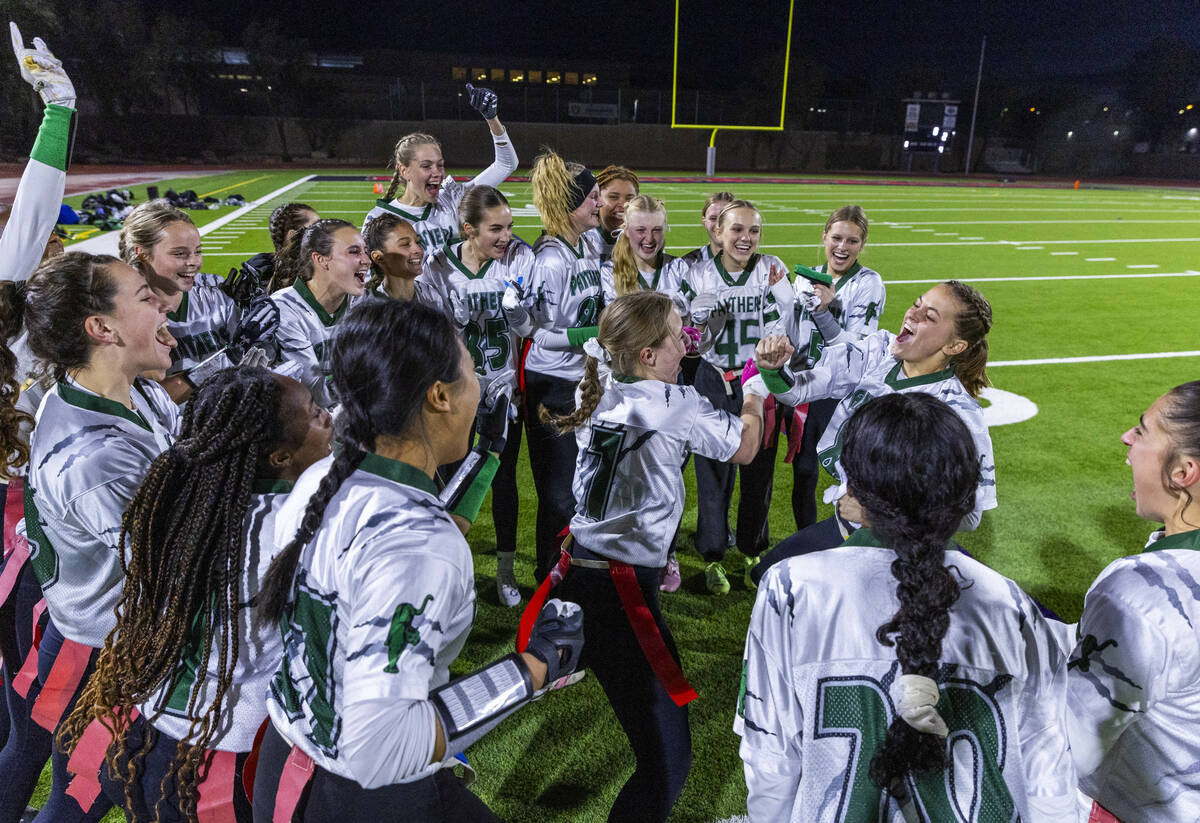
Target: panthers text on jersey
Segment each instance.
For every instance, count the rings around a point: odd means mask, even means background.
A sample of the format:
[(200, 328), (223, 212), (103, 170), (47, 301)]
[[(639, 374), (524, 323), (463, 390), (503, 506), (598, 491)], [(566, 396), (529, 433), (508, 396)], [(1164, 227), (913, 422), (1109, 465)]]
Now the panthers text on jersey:
[[(603, 302), (600, 273), (601, 261), (593, 236), (585, 232), (574, 247), (557, 237), (545, 233), (533, 245), (534, 261), (525, 304), (530, 313), (535, 327), (557, 331), (598, 325)], [(529, 371), (569, 380), (581, 380), (584, 370), (584, 354), (574, 350), (560, 351), (546, 348), (535, 341), (528, 352), (525, 366)]]
[(167, 372), (171, 374), (188, 371), (231, 342), (240, 320), (240, 313), (234, 301), (220, 288), (221, 278), (213, 274), (199, 273), (195, 277), (192, 289), (183, 293), (179, 306), (167, 315), (168, 329), (178, 344), (171, 352), (172, 363)]
[(699, 294), (715, 294), (721, 299), (728, 313), (728, 319), (714, 346), (703, 354), (704, 359), (721, 371), (741, 369), (754, 354), (755, 347), (760, 339), (783, 331), (779, 311), (774, 297), (769, 290), (769, 277), (772, 269), (778, 267), (786, 271), (781, 259), (772, 255), (753, 255), (743, 271), (730, 272), (725, 269), (724, 253), (720, 252), (711, 260), (692, 266), (685, 274), (680, 287), (683, 305), (688, 306)]

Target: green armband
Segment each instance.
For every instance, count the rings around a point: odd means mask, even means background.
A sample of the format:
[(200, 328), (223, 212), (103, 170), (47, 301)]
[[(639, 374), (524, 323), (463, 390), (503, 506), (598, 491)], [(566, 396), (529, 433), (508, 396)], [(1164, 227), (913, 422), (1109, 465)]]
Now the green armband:
[(770, 369), (758, 367), (759, 374), (762, 376), (764, 383), (769, 391), (773, 394), (785, 394), (792, 388), (782, 375), (780, 369)]
[(47, 166), (66, 172), (69, 167), (75, 133), (75, 109), (50, 104), (45, 107), (43, 119), (34, 145), (30, 157)]
[(452, 510), (452, 514), (461, 517), (469, 522), (473, 522), (477, 516), (499, 466), (500, 461), (498, 456), (488, 451), (485, 461), (457, 504)]
[(568, 341), (571, 346), (581, 346), (587, 341), (598, 336), (598, 326), (585, 326), (587, 327), (571, 328), (566, 329)]

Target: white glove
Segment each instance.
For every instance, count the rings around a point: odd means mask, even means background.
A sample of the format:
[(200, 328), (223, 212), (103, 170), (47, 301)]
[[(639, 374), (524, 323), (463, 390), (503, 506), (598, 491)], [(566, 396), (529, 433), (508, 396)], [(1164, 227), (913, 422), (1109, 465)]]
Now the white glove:
[(485, 411), (491, 411), (502, 396), (510, 401), (515, 387), (515, 369), (507, 369), (493, 376), (482, 389), (479, 407)]
[(713, 293), (703, 293), (693, 299), (691, 305), (691, 315), (695, 325), (705, 325), (714, 336), (723, 329), (728, 318), (728, 313), (724, 301), (717, 295)]
[(43, 40), (39, 36), (33, 39), (34, 49), (26, 49), (20, 30), (13, 21), (9, 25), (13, 50), (18, 62), (22, 78), (38, 92), (45, 103), (71, 108), (75, 108), (76, 96), (74, 87), (62, 66), (61, 61), (54, 57)]
[(270, 360), (266, 352), (261, 348), (255, 346), (248, 349), (244, 354), (238, 364), (239, 367), (259, 367), (266, 368), (269, 364)]
[(774, 296), (780, 308), (782, 313), (786, 314), (791, 312), (796, 296), (794, 289), (791, 282), (785, 274), (780, 280), (770, 286), (770, 291)]
[(451, 313), (457, 325), (461, 328), (465, 327), (470, 320), (470, 314), (468, 306), (466, 302), (458, 292), (454, 290), (449, 290), (449, 300), (451, 309)]
[(799, 293), (799, 299), (800, 303), (805, 310), (812, 314), (819, 310), (820, 306), (820, 297), (813, 291), (804, 290)]
[(529, 337), (532, 332), (532, 318), (523, 304), (527, 296), (523, 286), (523, 276), (518, 276), (515, 282), (506, 281), (506, 288), (502, 298), (502, 308), (510, 329), (519, 337)]

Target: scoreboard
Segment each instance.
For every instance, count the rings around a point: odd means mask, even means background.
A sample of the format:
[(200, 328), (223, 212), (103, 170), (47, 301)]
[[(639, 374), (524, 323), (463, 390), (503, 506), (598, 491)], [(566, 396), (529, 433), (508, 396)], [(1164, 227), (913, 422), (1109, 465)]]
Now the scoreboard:
[(904, 116), (903, 149), (907, 152), (915, 152), (945, 154), (950, 148), (956, 135), (960, 101), (937, 96), (932, 93), (927, 97), (914, 97), (902, 101), (905, 107)]

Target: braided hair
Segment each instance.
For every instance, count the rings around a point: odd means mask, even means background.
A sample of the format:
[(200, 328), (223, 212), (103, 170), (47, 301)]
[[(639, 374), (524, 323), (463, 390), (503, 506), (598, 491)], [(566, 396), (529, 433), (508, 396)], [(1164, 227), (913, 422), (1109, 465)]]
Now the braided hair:
[(992, 313), (990, 304), (980, 292), (971, 286), (956, 280), (951, 280), (944, 283), (951, 291), (959, 304), (959, 310), (955, 318), (955, 335), (967, 343), (967, 349), (949, 358), (949, 366), (972, 397), (978, 397), (983, 387), (992, 385), (985, 371), (988, 357), (988, 345), (986, 337), (992, 325)]
[(422, 145), (433, 145), (441, 152), (441, 146), (438, 140), (431, 135), (424, 133), (411, 133), (401, 138), (394, 147), (392, 163), (395, 170), (386, 193), (382, 199), (389, 202), (393, 199), (399, 190), (402, 181), (401, 167), (411, 165), (416, 149)]
[(0, 475), (7, 476), (12, 469), (25, 465), (29, 458), (29, 442), (20, 432), (23, 426), (33, 428), (34, 416), (16, 408), (20, 392), (17, 358), (8, 347), (8, 341), (18, 336), (24, 324), (26, 282), (0, 281)]
[[(973, 509), (980, 464), (972, 436), (960, 417), (942, 401), (925, 393), (893, 393), (872, 400), (862, 406), (846, 424), (842, 462), (849, 492), (861, 503), (871, 527), (896, 556), (890, 567), (897, 584), (898, 612), (877, 629), (876, 638), (885, 646), (894, 646), (903, 673), (936, 678), (942, 643), (950, 624), (949, 609), (960, 595), (960, 584), (945, 562), (946, 545), (965, 515)], [(881, 788), (891, 788), (907, 774), (943, 768), (947, 757), (943, 739), (916, 730), (897, 717), (870, 763), (869, 778)]]
[(352, 224), (344, 220), (333, 218), (322, 218), (303, 229), (294, 233), (286, 242), (282, 251), (276, 254), (272, 289), (285, 288), (292, 285), (298, 279), (308, 282), (312, 278), (314, 269), (312, 255), (331, 256), (335, 232), (346, 227), (355, 228)]
[[(204, 383), (184, 408), (179, 439), (153, 462), (123, 516), (120, 540), (125, 586), (116, 608), (117, 624), (107, 638), (95, 670), (75, 708), (58, 733), (60, 745), (68, 751), (94, 718), (112, 731), (115, 742), (107, 754), (109, 767), (116, 773), (133, 711), (179, 675), (181, 660), (195, 661), (195, 681), (186, 710), (191, 724), (163, 781), (164, 794), (172, 776), (177, 780), (180, 809), (185, 818), (195, 820), (199, 784), (206, 775), (205, 753), (218, 730), (238, 658), (243, 614), (241, 583), (247, 563), (246, 519), (254, 480), (269, 473), (268, 457), (279, 445), (287, 422), (280, 419), (283, 390), (279, 379), (263, 368), (240, 367), (222, 370)], [(153, 735), (147, 735), (145, 745), (128, 760), (125, 776), (127, 802)], [(213, 654), (218, 655), (215, 695), (210, 705), (197, 705)]]
[(260, 590), (258, 619), (268, 623), (280, 620), (287, 610), (301, 553), (318, 531), (330, 500), (369, 452), (375, 449), (379, 435), (412, 440), (420, 437), (421, 414), (427, 391), (435, 382), (452, 383), (460, 378), (459, 359), (446, 353), (459, 351), (459, 335), (451, 319), (445, 313), (414, 301), (370, 300), (354, 304), (338, 324), (332, 356), (332, 377), (342, 404), (337, 421), (337, 437), (340, 446), (328, 471), (309, 501), (295, 536), (272, 563)]
[(298, 202), (290, 202), (280, 206), (273, 210), (268, 220), (268, 231), (276, 255), (282, 252), (288, 241), (295, 233), (302, 233), (303, 229), (312, 222), (308, 218), (310, 214), (320, 219), (317, 211), (307, 204)]

